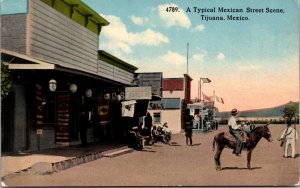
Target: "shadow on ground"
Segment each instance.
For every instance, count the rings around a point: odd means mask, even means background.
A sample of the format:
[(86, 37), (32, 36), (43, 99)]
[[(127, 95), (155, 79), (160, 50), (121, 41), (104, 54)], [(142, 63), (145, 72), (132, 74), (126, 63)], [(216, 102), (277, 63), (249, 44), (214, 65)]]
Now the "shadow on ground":
[(253, 167), (249, 169), (244, 167), (243, 168), (241, 167), (225, 167), (221, 169), (224, 170), (253, 170), (260, 169), (263, 167)]

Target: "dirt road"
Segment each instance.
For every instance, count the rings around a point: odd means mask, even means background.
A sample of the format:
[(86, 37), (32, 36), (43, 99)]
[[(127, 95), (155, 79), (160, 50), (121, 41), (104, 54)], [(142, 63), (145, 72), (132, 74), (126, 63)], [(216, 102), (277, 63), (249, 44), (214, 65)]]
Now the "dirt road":
[(247, 170), (246, 159), (246, 152), (244, 151), (241, 157), (237, 157), (232, 154), (230, 149), (225, 149), (221, 156), (221, 161), (223, 170), (216, 172), (213, 157), (212, 144), (213, 136), (217, 133), (228, 129), (222, 126), (216, 131), (205, 133), (194, 133), (193, 138), (194, 146), (186, 146), (184, 134), (179, 134), (173, 135), (171, 146), (160, 144), (156, 144), (152, 146), (147, 146), (144, 151), (138, 151), (113, 158), (104, 158), (74, 167), (61, 172), (48, 175), (38, 175), (27, 173), (7, 179), (5, 183), (10, 186), (180, 186), (269, 186), (277, 186), (298, 185), (299, 179), (299, 141), (296, 145), (296, 158), (286, 158), (282, 157), (284, 149), (279, 146), (279, 142), (276, 140), (284, 129), (285, 125), (269, 125), (274, 141), (269, 142), (263, 138), (258, 144), (252, 155), (252, 170)]

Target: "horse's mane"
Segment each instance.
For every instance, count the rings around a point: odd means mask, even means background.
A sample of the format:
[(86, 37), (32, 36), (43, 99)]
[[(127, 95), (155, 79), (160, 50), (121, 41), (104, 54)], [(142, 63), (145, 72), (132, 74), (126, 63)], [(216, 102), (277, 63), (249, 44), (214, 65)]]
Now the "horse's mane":
[(255, 124), (255, 128), (251, 130), (250, 134), (251, 133), (257, 131), (257, 130), (262, 128), (267, 125), (269, 125), (267, 124), (265, 125), (260, 125), (256, 126)]

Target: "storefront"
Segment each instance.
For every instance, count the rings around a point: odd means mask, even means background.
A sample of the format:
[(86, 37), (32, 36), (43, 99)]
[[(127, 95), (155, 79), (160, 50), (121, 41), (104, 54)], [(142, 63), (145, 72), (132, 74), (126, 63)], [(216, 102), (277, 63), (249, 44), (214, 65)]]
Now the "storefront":
[[(89, 143), (92, 142), (112, 140), (122, 140), (124, 129), (121, 111), (121, 101), (125, 99), (125, 88), (130, 85), (116, 81), (104, 77), (96, 76), (72, 69), (65, 68), (60, 66), (38, 60), (28, 56), (6, 50), (1, 50), (2, 58), (2, 62), (8, 67), (13, 84), (12, 90), (7, 98), (3, 101), (2, 116), (2, 135), (3, 151), (12, 151), (35, 150), (47, 148), (72, 145), (80, 143), (79, 131), (80, 127), (82, 111), (84, 108), (87, 100), (91, 100), (91, 121), (87, 129), (87, 138)], [(137, 68), (130, 65), (127, 69), (129, 69), (133, 80), (133, 73)], [(88, 97), (87, 91), (91, 91), (91, 96)], [(123, 63), (116, 61), (114, 63)]]
[(208, 127), (207, 123), (211, 124), (209, 126), (215, 123), (215, 112), (214, 108), (213, 103), (200, 101), (202, 102), (190, 103), (192, 104), (187, 104), (186, 110), (187, 118), (186, 124), (192, 124), (194, 130), (198, 130), (203, 132), (208, 130), (209, 129), (213, 129), (213, 127)]
[[(9, 94), (3, 102), (1, 115), (6, 118), (1, 118), (2, 130), (1, 138), (3, 151), (15, 151), (34, 150), (75, 144), (80, 143), (78, 133), (80, 128), (83, 109), (88, 108), (90, 120), (87, 124), (87, 142), (98, 141), (102, 139), (116, 139), (120, 133), (119, 127), (122, 122), (121, 117), (121, 102), (125, 87), (131, 86), (137, 68), (104, 51), (99, 51), (99, 39), (102, 28), (109, 25), (108, 21), (80, 0), (43, 0), (39, 1), (22, 1), (25, 8), (22, 12), (6, 12), (1, 15), (1, 64), (7, 66), (13, 85)], [(11, 7), (13, 2), (7, 0), (2, 6)]]
[(165, 123), (169, 124), (168, 125), (168, 129), (173, 133), (180, 133), (181, 131), (181, 99), (179, 98), (162, 98), (161, 100), (157, 101), (150, 101), (149, 103), (148, 110), (152, 116), (153, 118), (153, 125), (160, 126), (161, 126)]

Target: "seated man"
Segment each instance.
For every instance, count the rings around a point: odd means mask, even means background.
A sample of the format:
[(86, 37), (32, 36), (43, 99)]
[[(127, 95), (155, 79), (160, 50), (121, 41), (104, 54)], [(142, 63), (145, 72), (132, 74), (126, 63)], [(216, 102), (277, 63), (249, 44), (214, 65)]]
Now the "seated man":
[(129, 140), (129, 145), (134, 148), (137, 149), (143, 149), (143, 137), (140, 132), (138, 127), (136, 126), (132, 127), (132, 128), (129, 133), (130, 137)]
[(236, 117), (234, 117), (238, 114), (238, 110), (237, 109), (233, 109), (231, 112), (232, 116), (230, 117), (228, 121), (229, 131), (235, 138), (236, 140), (236, 147), (234, 151), (232, 152), (237, 156), (239, 156), (241, 153), (242, 146), (242, 142), (240, 134), (241, 130), (241, 125), (238, 125), (236, 121)]
[(152, 133), (152, 136), (154, 140), (154, 142), (161, 141), (162, 141), (162, 136), (159, 132), (156, 126), (153, 126), (151, 133)]

